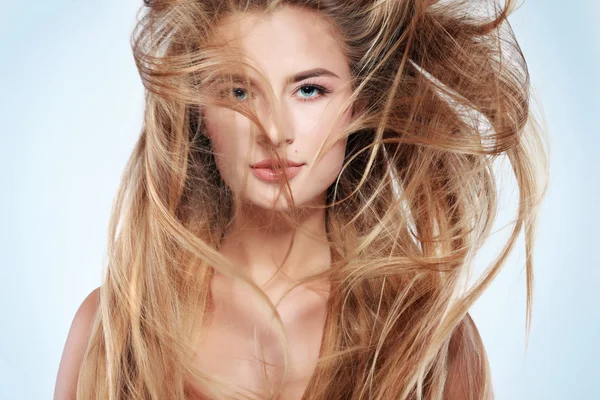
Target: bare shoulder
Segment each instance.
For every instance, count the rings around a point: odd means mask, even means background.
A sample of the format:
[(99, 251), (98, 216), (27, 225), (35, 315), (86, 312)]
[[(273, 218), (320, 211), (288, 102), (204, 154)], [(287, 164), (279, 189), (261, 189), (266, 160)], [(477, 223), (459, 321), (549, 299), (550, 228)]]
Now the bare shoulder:
[(65, 344), (58, 371), (54, 395), (54, 400), (66, 400), (75, 399), (76, 395), (77, 382), (80, 368), (91, 331), (92, 323), (99, 304), (100, 288), (97, 288), (88, 294), (79, 307), (73, 319)]
[(471, 316), (467, 313), (455, 330), (450, 338), (448, 360), (448, 374), (444, 394), (444, 399), (451, 400), (489, 400), (493, 399), (488, 361), (480, 334)]

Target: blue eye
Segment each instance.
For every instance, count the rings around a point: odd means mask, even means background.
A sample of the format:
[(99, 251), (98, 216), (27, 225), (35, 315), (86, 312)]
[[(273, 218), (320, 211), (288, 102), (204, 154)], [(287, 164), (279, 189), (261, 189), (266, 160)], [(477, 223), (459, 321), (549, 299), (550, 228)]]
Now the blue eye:
[(295, 95), (300, 101), (315, 101), (327, 95), (332, 92), (332, 89), (319, 82), (309, 82), (311, 83), (306, 83), (298, 88)]
[(234, 97), (239, 100), (242, 101), (246, 99), (247, 98), (247, 94), (245, 90), (241, 88), (234, 88), (232, 91)]
[(315, 86), (309, 85), (305, 85), (300, 88), (299, 91), (302, 95), (302, 97), (309, 98), (311, 98), (319, 95), (320, 93), (319, 89)]
[(309, 99), (315, 97), (317, 97), (322, 94), (323, 91), (316, 86), (310, 85), (305, 85), (298, 89), (298, 94), (299, 92), (302, 98)]

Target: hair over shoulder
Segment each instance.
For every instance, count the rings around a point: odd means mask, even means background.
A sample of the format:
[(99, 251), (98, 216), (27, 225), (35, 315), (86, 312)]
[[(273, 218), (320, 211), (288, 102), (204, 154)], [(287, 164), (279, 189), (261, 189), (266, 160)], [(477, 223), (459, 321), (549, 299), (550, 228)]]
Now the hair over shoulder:
[[(327, 229), (333, 256), (331, 268), (324, 273), (332, 282), (320, 358), (303, 398), (309, 400), (373, 400), (444, 399), (454, 386), (456, 372), (476, 366), (483, 382), (489, 382), (488, 359), (467, 311), (496, 277), (523, 230), (526, 247), (527, 315), (530, 319), (533, 275), (533, 250), (538, 209), (547, 185), (546, 146), (530, 105), (530, 84), (526, 62), (507, 20), (515, 2), (455, 0), (147, 0), (132, 36), (133, 55), (146, 91), (143, 128), (123, 176), (111, 218), (108, 260), (101, 290), (100, 315), (85, 355), (78, 384), (78, 399), (183, 399), (198, 396), (190, 382), (198, 382), (211, 391), (202, 395), (215, 399), (249, 398), (232, 385), (202, 374), (192, 363), (194, 336), (202, 328), (210, 298), (211, 270), (235, 273), (235, 268), (216, 250), (231, 216), (232, 195), (218, 174), (198, 106), (212, 102), (202, 89), (209, 78), (226, 67), (243, 68), (239, 61), (217, 53), (208, 41), (213, 29), (228, 14), (244, 12), (270, 12), (286, 5), (311, 10), (331, 24), (347, 57), (352, 75), (354, 92), (348, 106), (362, 110), (358, 119), (348, 126), (346, 156), (341, 174), (327, 192)], [(497, 258), (473, 286), (465, 288), (474, 257), (489, 235), (497, 213), (499, 189), (494, 162), (508, 159), (518, 190), (518, 206), (508, 239)], [(489, 399), (491, 387), (487, 387), (468, 398)], [(477, 349), (475, 362), (469, 362), (470, 349)]]

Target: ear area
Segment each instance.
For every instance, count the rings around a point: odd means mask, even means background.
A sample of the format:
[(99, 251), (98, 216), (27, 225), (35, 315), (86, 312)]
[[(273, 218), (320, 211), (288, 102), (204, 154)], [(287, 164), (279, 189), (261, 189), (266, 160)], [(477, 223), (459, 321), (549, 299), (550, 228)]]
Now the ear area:
[(359, 97), (352, 105), (352, 117), (354, 118), (363, 114), (367, 111), (367, 103), (366, 99), (362, 98)]

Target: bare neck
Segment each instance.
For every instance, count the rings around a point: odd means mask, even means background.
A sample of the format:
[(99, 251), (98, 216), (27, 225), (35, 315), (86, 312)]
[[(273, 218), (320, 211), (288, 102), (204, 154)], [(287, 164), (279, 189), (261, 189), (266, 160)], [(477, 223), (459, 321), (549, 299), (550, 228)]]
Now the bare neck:
[[(242, 211), (236, 214), (220, 247), (220, 252), (230, 260), (246, 270), (249, 275), (257, 284), (261, 286), (270, 280), (275, 283), (291, 283), (300, 278), (313, 274), (329, 267), (331, 262), (330, 248), (326, 238), (325, 209), (319, 208), (304, 212), (300, 218), (297, 230), (288, 224), (280, 214), (270, 211), (251, 206), (245, 206)], [(283, 262), (289, 250), (289, 254), (278, 274), (277, 269)]]

